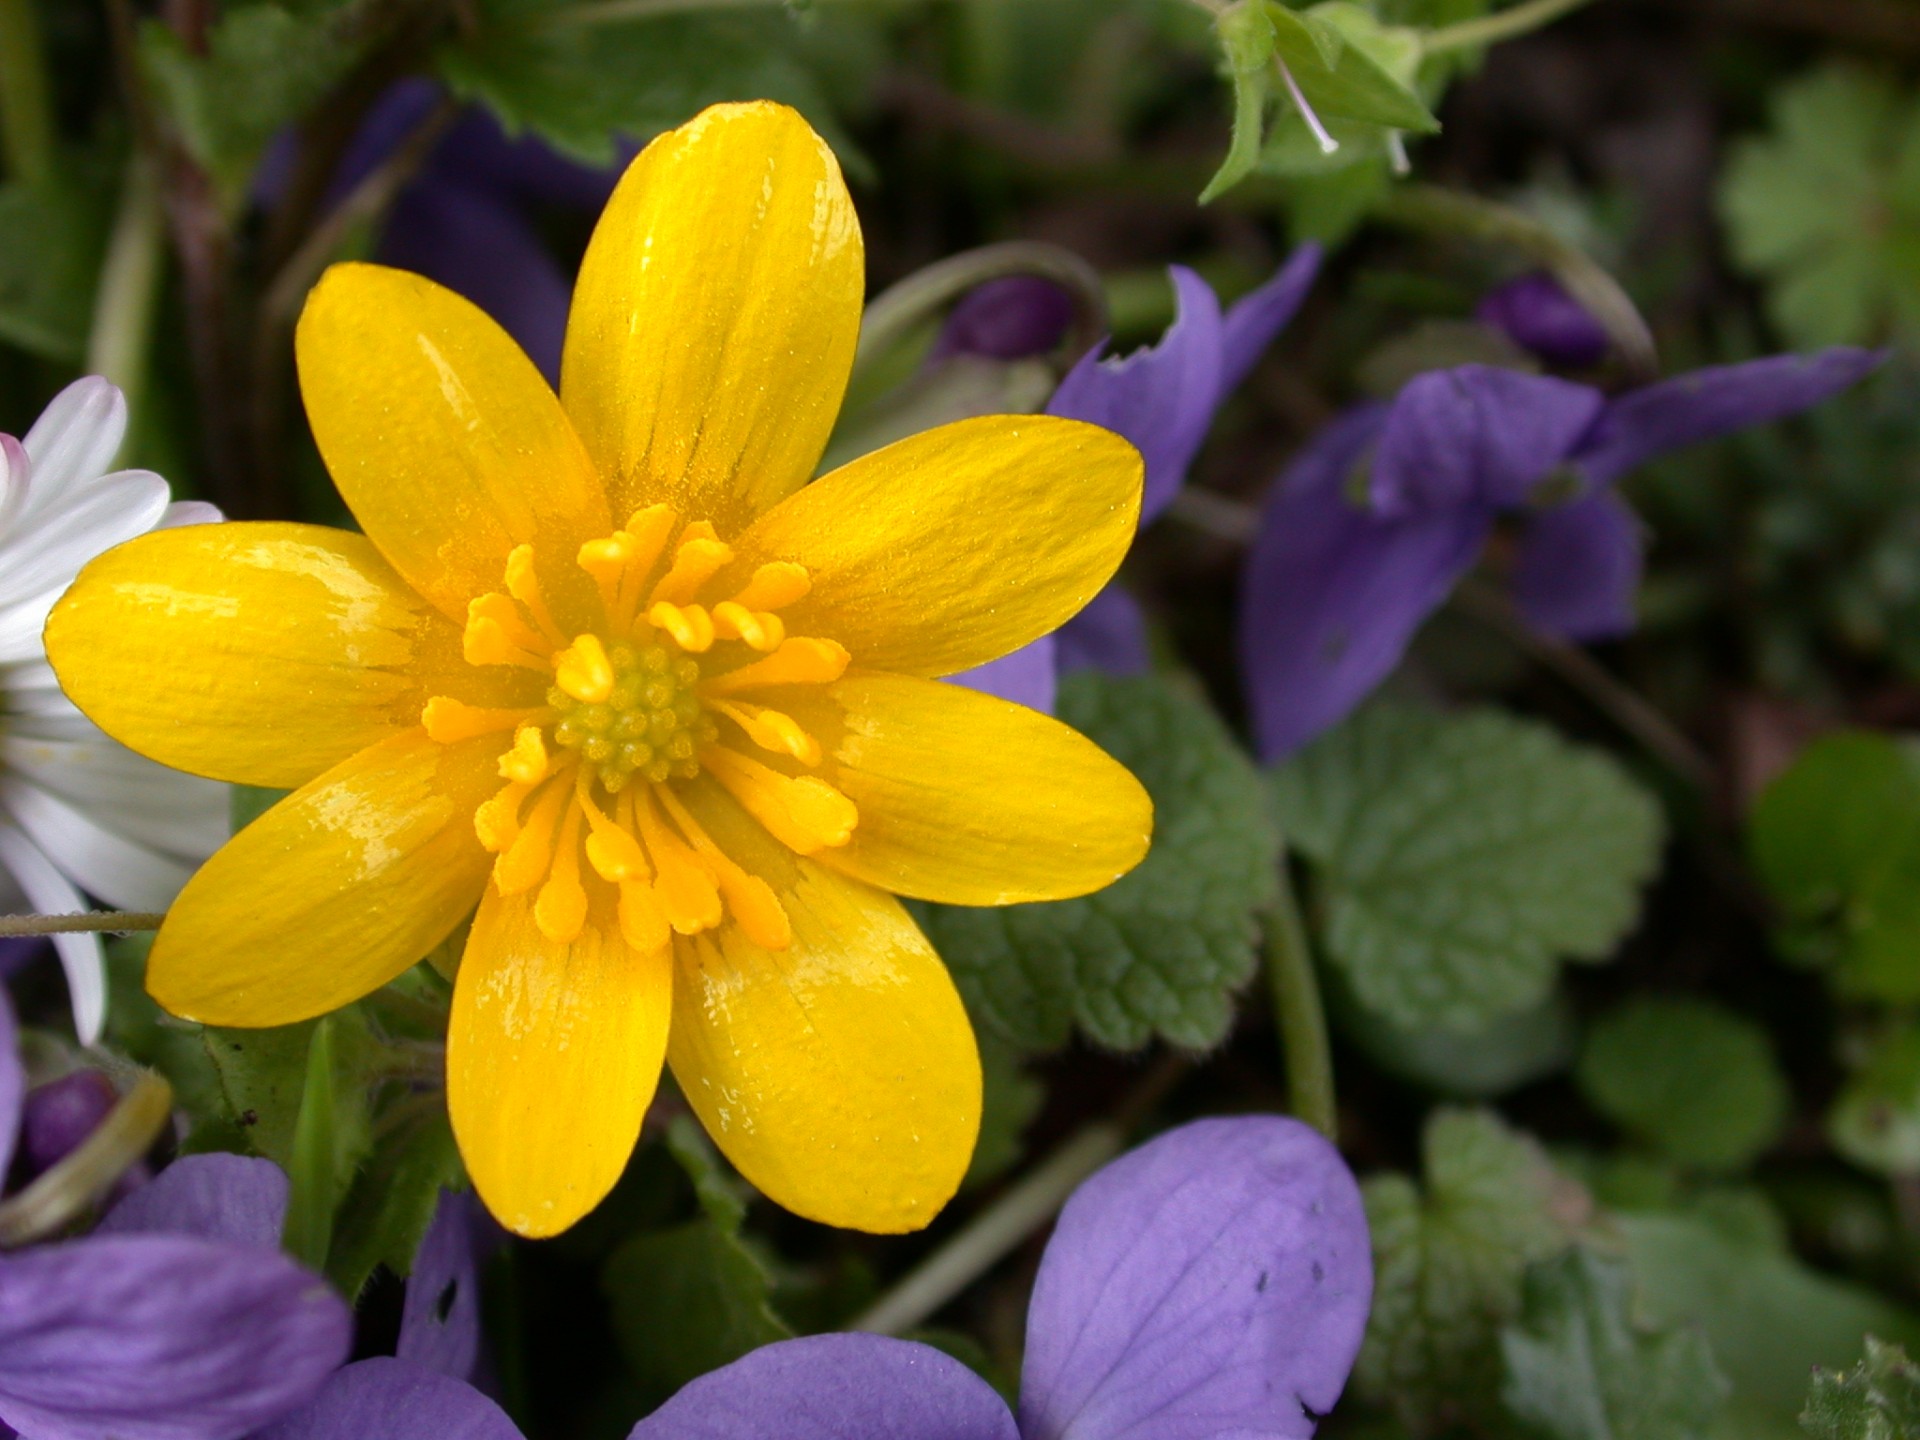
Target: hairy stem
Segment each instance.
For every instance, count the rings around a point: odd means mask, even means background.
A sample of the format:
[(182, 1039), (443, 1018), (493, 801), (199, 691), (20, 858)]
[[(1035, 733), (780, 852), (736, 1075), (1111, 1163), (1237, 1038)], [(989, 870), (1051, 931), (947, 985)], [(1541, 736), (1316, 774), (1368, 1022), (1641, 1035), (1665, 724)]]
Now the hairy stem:
[(1278, 895), (1266, 918), (1266, 968), (1287, 1082), (1290, 1108), (1296, 1117), (1311, 1125), (1332, 1140), (1337, 1138), (1337, 1113), (1328, 1031), (1309, 941), (1284, 855), (1280, 863)]
[(123, 933), (158, 930), (165, 918), (164, 912), (92, 911), (66, 914), (33, 914), (0, 916), (0, 938), (11, 938), (87, 932), (100, 933)]
[(1590, 2), (1590, 0), (1525, 0), (1525, 2), (1494, 14), (1436, 29), (1428, 33), (1423, 42), (1423, 51), (1430, 55), (1486, 46), (1517, 38), (1541, 28)]

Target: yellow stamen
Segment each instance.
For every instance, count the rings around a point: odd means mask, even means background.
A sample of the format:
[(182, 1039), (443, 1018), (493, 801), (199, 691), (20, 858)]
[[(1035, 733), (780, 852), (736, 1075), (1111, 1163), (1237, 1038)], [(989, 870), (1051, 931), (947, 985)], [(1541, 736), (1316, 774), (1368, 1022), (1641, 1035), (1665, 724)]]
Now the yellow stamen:
[(713, 700), (712, 709), (737, 723), (755, 744), (771, 752), (785, 754), (809, 766), (818, 765), (823, 755), (818, 742), (791, 717), (782, 712), (740, 701)]
[(549, 642), (555, 646), (565, 645), (564, 632), (556, 625), (546, 604), (534, 566), (534, 557), (531, 545), (521, 544), (510, 552), (506, 562), (505, 577), (508, 594), (523, 606)]
[(647, 614), (649, 622), (672, 637), (682, 650), (692, 653), (701, 653), (711, 648), (715, 637), (714, 623), (708, 612), (699, 605), (678, 606), (667, 601), (651, 604)]
[(702, 753), (702, 764), (772, 835), (800, 855), (848, 843), (858, 822), (858, 808), (841, 792), (815, 777), (789, 777), (758, 761), (722, 746), (711, 746)]
[(527, 625), (513, 601), (504, 595), (489, 593), (469, 601), (467, 623), (463, 635), (463, 656), (472, 665), (518, 665), (540, 670), (548, 669), (551, 647), (539, 633)]
[(525, 893), (543, 881), (552, 867), (554, 833), (571, 796), (571, 788), (567, 783), (555, 781), (543, 791), (512, 843), (496, 860), (493, 869), (494, 882), (502, 896)]
[(752, 942), (770, 950), (783, 950), (792, 944), (791, 922), (770, 886), (761, 878), (747, 873), (715, 844), (671, 790), (662, 787), (659, 792), (660, 802), (707, 866), (736, 921)]
[(653, 889), (672, 928), (680, 934), (694, 934), (718, 925), (723, 915), (722, 899), (713, 879), (694, 851), (659, 818), (648, 794), (636, 798), (635, 814), (642, 839), (656, 867), (657, 877)]
[(520, 804), (531, 791), (532, 785), (515, 781), (508, 784), (477, 808), (474, 816), (476, 833), (484, 848), (497, 854), (509, 848), (521, 830), (518, 812)]
[[(584, 780), (589, 773), (583, 768), (580, 774), (584, 778), (577, 793), (591, 830), (584, 845), (589, 862), (600, 877), (611, 883), (650, 880), (651, 870), (641, 846), (631, 833), (606, 815), (594, 804)], [(621, 808), (630, 811), (630, 793), (622, 799)]]
[(513, 746), (500, 757), (498, 771), (502, 778), (527, 785), (538, 783), (549, 774), (550, 764), (544, 741), (544, 734), (538, 726), (528, 724), (516, 731)]
[(551, 871), (535, 902), (534, 917), (536, 925), (547, 938), (557, 943), (571, 943), (584, 927), (588, 908), (588, 898), (579, 877), (579, 836), (582, 814), (578, 801), (568, 806), (560, 828)]
[(495, 709), (472, 706), (451, 697), (437, 696), (429, 699), (423, 709), (421, 719), (430, 739), (439, 744), (451, 744), (495, 732), (512, 729), (542, 712), (526, 708)]
[(555, 658), (554, 670), (555, 682), (562, 691), (585, 704), (604, 703), (612, 693), (616, 678), (615, 672), (601, 640), (593, 634), (583, 634)]
[(582, 545), (577, 554), (577, 562), (595, 581), (600, 593), (604, 609), (611, 617), (617, 609), (620, 585), (638, 550), (635, 537), (623, 529), (606, 538), (589, 541)]
[(805, 596), (811, 588), (810, 575), (806, 568), (798, 563), (781, 561), (760, 565), (750, 582), (732, 598), (733, 602), (749, 610), (777, 610)]
[(703, 692), (711, 696), (729, 695), (756, 688), (803, 683), (829, 683), (841, 677), (850, 662), (850, 655), (841, 645), (831, 640), (813, 637), (789, 637), (769, 656), (706, 682)]
[(770, 611), (751, 611), (733, 601), (725, 601), (714, 607), (712, 613), (717, 637), (724, 639), (740, 639), (752, 648), (764, 652), (774, 651), (785, 638), (785, 627), (779, 616)]
[[(649, 603), (683, 604), (693, 599), (708, 580), (732, 560), (734, 551), (726, 544), (705, 534), (684, 535), (677, 548), (672, 565), (651, 592)], [(688, 531), (693, 532), (696, 526), (688, 526)]]
[(665, 947), (671, 940), (671, 927), (654, 886), (642, 881), (626, 881), (619, 886), (618, 920), (623, 937), (631, 948), (640, 953), (650, 955)]
[(645, 581), (655, 567), (677, 522), (677, 516), (670, 506), (655, 504), (636, 510), (623, 528), (634, 538), (635, 552), (622, 577), (617, 602), (609, 617), (616, 630), (623, 635), (630, 632), (642, 597), (646, 592)]

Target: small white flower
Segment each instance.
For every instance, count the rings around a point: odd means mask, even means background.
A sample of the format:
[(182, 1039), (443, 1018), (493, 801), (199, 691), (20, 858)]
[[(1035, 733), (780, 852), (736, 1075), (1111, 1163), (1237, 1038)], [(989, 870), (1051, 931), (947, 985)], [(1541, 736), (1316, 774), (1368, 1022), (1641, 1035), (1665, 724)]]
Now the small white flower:
[[(169, 503), (170, 489), (160, 476), (140, 470), (108, 471), (124, 435), (128, 416), (122, 392), (101, 377), (86, 377), (63, 390), (21, 441), (0, 433), (0, 868), (0, 910), (66, 913), (87, 909), (83, 891), (119, 909), (163, 911), (199, 864), (229, 835), (227, 786), (164, 768), (109, 739), (65, 698), (45, 657), (41, 634), (49, 611), (86, 563), (105, 550), (154, 529), (221, 519), (215, 507), (198, 502)], [(98, 1038), (105, 1012), (104, 955), (97, 934), (54, 936), (68, 982), (76, 1028), (83, 1044)]]

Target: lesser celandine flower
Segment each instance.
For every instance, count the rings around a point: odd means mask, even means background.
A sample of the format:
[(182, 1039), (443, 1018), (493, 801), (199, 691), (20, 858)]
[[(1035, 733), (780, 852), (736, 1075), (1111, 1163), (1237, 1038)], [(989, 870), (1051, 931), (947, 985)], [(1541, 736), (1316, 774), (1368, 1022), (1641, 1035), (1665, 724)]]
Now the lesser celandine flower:
[(552, 1234), (586, 1213), (621, 1173), (665, 1056), (692, 1106), (739, 1169), (784, 1206), (825, 1222), (889, 1232), (923, 1226), (958, 1186), (977, 1130), (981, 1083), (971, 1030), (946, 970), (890, 892), (972, 905), (1048, 899), (1093, 891), (1136, 864), (1147, 846), (1151, 803), (1124, 768), (1056, 721), (933, 678), (990, 660), (1058, 626), (1102, 587), (1131, 540), (1142, 488), (1138, 453), (1086, 423), (1032, 416), (971, 419), (900, 442), (805, 485), (835, 419), (857, 338), (863, 281), (860, 230), (831, 152), (794, 112), (768, 104), (717, 107), (650, 145), (624, 176), (589, 246), (572, 304), (558, 399), (502, 331), (470, 304), (414, 275), (361, 264), (335, 267), (311, 296), (296, 337), (303, 394), (318, 444), (365, 537), (299, 524), (243, 524), (151, 536), (92, 565), (49, 623), (49, 645), (64, 684), (107, 730), (166, 763), (236, 781), (301, 788), (215, 855), (180, 897), (152, 948), (148, 987), (171, 1011), (215, 1024), (280, 1025), (348, 1003), (411, 966), (479, 904), (455, 986), (447, 1052), (450, 1113), (475, 1186), (497, 1217), (521, 1234)]

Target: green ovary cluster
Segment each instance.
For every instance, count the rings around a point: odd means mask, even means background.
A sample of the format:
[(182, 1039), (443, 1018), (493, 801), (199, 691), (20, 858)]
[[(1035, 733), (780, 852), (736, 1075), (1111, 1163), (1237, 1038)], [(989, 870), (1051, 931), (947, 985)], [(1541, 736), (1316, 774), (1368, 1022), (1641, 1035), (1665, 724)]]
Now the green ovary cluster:
[(581, 702), (557, 685), (550, 687), (546, 701), (559, 714), (549, 731), (555, 746), (578, 752), (584, 764), (596, 768), (598, 781), (608, 793), (617, 793), (636, 777), (656, 784), (672, 778), (691, 779), (700, 773), (699, 749), (717, 739), (717, 728), (694, 690), (701, 673), (698, 662), (657, 643), (637, 647), (626, 644), (608, 645), (605, 652), (615, 678), (605, 702)]

